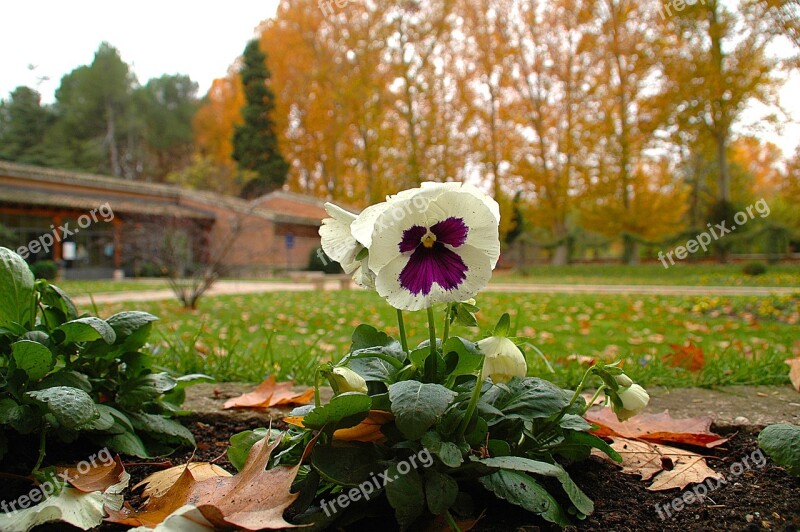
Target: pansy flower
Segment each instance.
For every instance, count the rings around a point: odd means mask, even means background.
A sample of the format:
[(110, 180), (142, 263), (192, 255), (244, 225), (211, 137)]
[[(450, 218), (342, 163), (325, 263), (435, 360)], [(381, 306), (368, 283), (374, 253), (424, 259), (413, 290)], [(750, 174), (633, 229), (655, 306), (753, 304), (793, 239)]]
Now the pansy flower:
[[(391, 197), (378, 208), (364, 211), (363, 232), (371, 231), (369, 238), (369, 268), (376, 274), (376, 290), (395, 308), (407, 310), (420, 310), (438, 302), (466, 301), (487, 285), (499, 257), (499, 208), (494, 200), (474, 188), (456, 183), (437, 184), (433, 183)], [(363, 244), (366, 238), (359, 229), (353, 231)]]
[(332, 217), (323, 220), (319, 232), (321, 239), (321, 246), (326, 255), (339, 263), (346, 274), (351, 275), (358, 285), (369, 288), (374, 288), (374, 274), (369, 270), (368, 257), (359, 260), (359, 256), (365, 248), (354, 237), (351, 230), (351, 225), (357, 216), (331, 203), (325, 203), (326, 212)]

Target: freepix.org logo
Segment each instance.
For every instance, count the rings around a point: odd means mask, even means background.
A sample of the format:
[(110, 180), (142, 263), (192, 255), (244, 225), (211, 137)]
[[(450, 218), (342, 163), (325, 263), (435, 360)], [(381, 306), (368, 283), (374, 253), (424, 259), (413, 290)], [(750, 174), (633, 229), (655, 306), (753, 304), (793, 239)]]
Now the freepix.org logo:
[(67, 222), (57, 228), (52, 223), (50, 226), (51, 231), (42, 235), (17, 249), (17, 253), (24, 259), (42, 252), (47, 254), (54, 244), (65, 240), (79, 233), (80, 229), (84, 229), (101, 220), (104, 222), (111, 222), (114, 218), (114, 214), (112, 209), (108, 202), (107, 202), (93, 209), (86, 214), (81, 215), (76, 221), (77, 227), (70, 227), (70, 222)]

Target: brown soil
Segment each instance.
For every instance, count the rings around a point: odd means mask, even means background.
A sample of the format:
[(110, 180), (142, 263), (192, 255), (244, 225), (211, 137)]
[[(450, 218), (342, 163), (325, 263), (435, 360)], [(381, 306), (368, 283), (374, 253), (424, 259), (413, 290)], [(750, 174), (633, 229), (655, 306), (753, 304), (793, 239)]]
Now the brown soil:
[[(575, 522), (568, 530), (663, 531), (708, 530), (761, 530), (800, 531), (800, 479), (790, 476), (782, 469), (769, 462), (762, 468), (752, 467), (730, 483), (719, 487), (703, 501), (688, 505), (679, 512), (672, 511), (672, 516), (660, 519), (655, 506), (669, 504), (681, 492), (650, 492), (638, 477), (621, 474), (617, 466), (594, 457), (568, 468), (574, 480), (595, 502), (595, 512), (584, 520)], [(214, 425), (187, 419), (185, 423), (195, 435), (199, 446), (193, 457), (197, 461), (213, 461), (233, 472), (225, 454), (229, 437), (235, 433), (256, 427), (252, 422), (215, 420)], [(484, 516), (472, 530), (484, 532), (554, 530), (558, 528), (519, 508), (488, 496), (482, 496), (474, 500), (487, 506)], [(746, 430), (735, 433), (725, 445), (707, 452), (709, 465), (719, 472), (728, 472), (730, 465), (757, 450), (756, 432)], [(131, 475), (131, 487), (149, 474), (168, 465), (137, 464), (128, 459), (126, 467)], [(191, 451), (182, 451), (169, 458), (170, 466), (185, 463), (191, 456)], [(379, 521), (347, 530), (375, 530), (374, 524), (388, 532), (386, 516)], [(71, 528), (63, 524), (53, 524), (36, 530), (66, 530)], [(126, 528), (108, 524), (95, 529), (104, 531), (121, 530)], [(125, 498), (136, 507), (139, 498), (128, 490)]]

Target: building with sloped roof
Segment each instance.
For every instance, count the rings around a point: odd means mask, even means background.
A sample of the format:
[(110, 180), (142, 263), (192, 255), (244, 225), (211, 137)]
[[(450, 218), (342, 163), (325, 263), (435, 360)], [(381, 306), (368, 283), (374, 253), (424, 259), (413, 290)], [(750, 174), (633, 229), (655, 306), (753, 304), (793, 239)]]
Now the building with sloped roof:
[(238, 276), (261, 276), (288, 269), (302, 269), (307, 266), (311, 252), (319, 246), (318, 228), (325, 215), (324, 203), (315, 198), (278, 190), (252, 201), (208, 192), (185, 190), (175, 186), (141, 182), (84, 173), (25, 165), (0, 161), (0, 223), (14, 235), (13, 241), (0, 243), (16, 250), (30, 262), (53, 260), (62, 265), (66, 278), (105, 278), (123, 272), (130, 277), (165, 263), (166, 258), (183, 257), (186, 263), (204, 263), (220, 260), (226, 274)]

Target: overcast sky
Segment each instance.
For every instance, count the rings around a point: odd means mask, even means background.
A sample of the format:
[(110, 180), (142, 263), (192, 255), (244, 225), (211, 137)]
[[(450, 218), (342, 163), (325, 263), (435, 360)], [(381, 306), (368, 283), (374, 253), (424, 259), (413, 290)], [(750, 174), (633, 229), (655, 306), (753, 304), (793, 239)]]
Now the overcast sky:
[[(126, 62), (131, 65), (140, 82), (165, 74), (185, 73), (199, 84), (199, 95), (205, 94), (213, 79), (224, 76), (228, 68), (239, 55), (261, 21), (273, 16), (279, 0), (229, 0), (225, 2), (202, 0), (141, 0), (137, 3), (93, 0), (16, 0), (2, 5), (3, 24), (0, 33), (0, 98), (5, 98), (16, 86), (25, 85), (38, 88), (44, 102), (52, 102), (61, 77), (78, 66), (90, 63), (100, 43), (105, 40), (117, 48)], [(782, 134), (763, 132), (762, 137), (779, 145), (790, 156), (800, 141), (800, 76), (795, 75), (781, 92), (781, 104), (794, 115)], [(761, 112), (752, 108), (746, 115), (744, 122), (756, 122)]]

